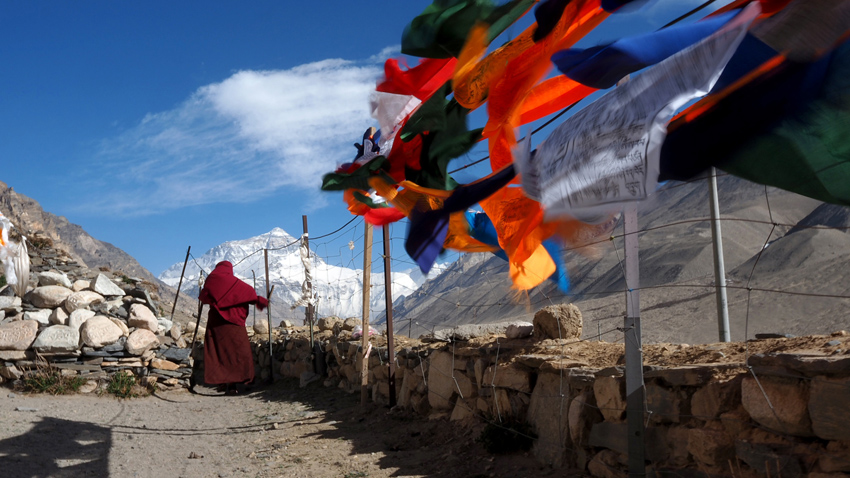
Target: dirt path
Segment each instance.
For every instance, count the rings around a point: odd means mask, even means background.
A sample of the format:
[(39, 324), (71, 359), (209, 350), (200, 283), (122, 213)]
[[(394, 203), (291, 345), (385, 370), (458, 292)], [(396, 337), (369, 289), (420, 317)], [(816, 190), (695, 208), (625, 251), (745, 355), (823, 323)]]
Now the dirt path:
[(443, 420), (433, 421), (395, 412), (371, 403), (366, 411), (359, 406), (359, 397), (314, 385), (300, 390), (296, 382), (284, 381), (245, 396), (225, 397), (200, 387), (201, 396), (181, 391), (128, 400), (86, 395), (55, 396), (19, 394), (0, 388), (0, 475), (7, 478), (104, 476), (123, 477), (344, 477), (471, 477), (564, 476), (565, 471), (542, 468), (529, 453), (490, 456), (477, 441), (481, 426), (464, 429)]

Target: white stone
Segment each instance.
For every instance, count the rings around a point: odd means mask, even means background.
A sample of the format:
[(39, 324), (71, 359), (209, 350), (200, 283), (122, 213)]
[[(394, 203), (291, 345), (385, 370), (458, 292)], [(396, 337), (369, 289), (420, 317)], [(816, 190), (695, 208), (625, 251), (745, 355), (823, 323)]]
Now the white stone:
[(95, 316), (96, 312), (85, 309), (77, 309), (70, 313), (67, 324), (68, 325), (78, 330), (85, 322)]
[(103, 316), (94, 316), (83, 323), (80, 329), (80, 335), (83, 342), (87, 345), (94, 348), (99, 348), (117, 342), (123, 335), (123, 331), (107, 317)]
[(81, 280), (77, 280), (72, 284), (71, 289), (74, 292), (78, 292), (89, 289), (90, 286), (90, 282), (85, 280), (79, 279)]
[(71, 290), (72, 284), (66, 274), (60, 272), (50, 271), (42, 272), (37, 274), (38, 280), (38, 285), (41, 286), (58, 285), (67, 288)]
[(60, 352), (74, 352), (79, 348), (80, 340), (80, 334), (77, 328), (64, 325), (54, 325), (44, 329), (38, 336), (32, 345), (33, 349), (40, 353)]
[(128, 320), (128, 326), (145, 329), (154, 333), (158, 332), (158, 323), (157, 319), (151, 310), (147, 306), (140, 304), (133, 304), (130, 308)]
[(0, 325), (0, 350), (13, 350), (24, 351), (28, 349), (35, 339), (38, 329), (38, 323), (30, 320), (17, 321), (7, 324)]
[(125, 294), (124, 290), (117, 285), (110, 279), (103, 274), (98, 274), (96, 278), (91, 282), (90, 287), (91, 290), (105, 297), (112, 296), (124, 296)]
[(170, 320), (160, 316), (157, 320), (158, 328), (158, 332), (164, 335), (170, 331), (173, 326), (173, 322)]
[(181, 326), (178, 324), (173, 324), (173, 325), (169, 331), (169, 336), (174, 340), (179, 340), (183, 333)]
[(75, 292), (68, 296), (64, 303), (64, 307), (67, 312), (71, 313), (76, 310), (88, 308), (91, 304), (92, 305), (104, 302), (105, 298), (101, 295), (95, 292), (88, 290), (77, 292)]
[(265, 320), (256, 320), (253, 325), (253, 331), (257, 334), (264, 336), (267, 336), (269, 332), (268, 322)]
[(69, 296), (74, 293), (70, 289), (56, 285), (38, 287), (29, 292), (28, 295), (29, 300), (35, 307), (42, 308), (49, 308), (51, 309), (62, 305)]
[(518, 323), (513, 323), (508, 326), (505, 332), (508, 339), (516, 339), (528, 337), (532, 335), (533, 329), (533, 324), (528, 322), (516, 322)]
[(89, 380), (78, 389), (79, 393), (83, 393), (85, 394), (93, 392), (97, 389), (98, 385), (96, 381), (92, 380)]
[(128, 336), (130, 332), (128, 327), (126, 323), (125, 323), (120, 319), (112, 317), (108, 317), (115, 325), (119, 327), (122, 331), (123, 336)]
[(169, 371), (174, 371), (181, 367), (177, 364), (167, 360), (154, 358), (152, 359), (150, 364), (151, 368)]
[(69, 316), (63, 307), (58, 307), (54, 309), (49, 317), (49, 323), (56, 325), (68, 325)]
[(19, 308), (23, 305), (20, 297), (14, 296), (0, 296), (0, 310), (11, 310)]
[(23, 320), (33, 320), (37, 322), (42, 325), (49, 325), (50, 323), (49, 318), (53, 310), (47, 309), (40, 309), (36, 311), (28, 311), (24, 312)]
[(133, 355), (142, 355), (148, 350), (159, 345), (159, 341), (156, 336), (152, 331), (143, 328), (139, 328), (132, 332), (127, 339), (125, 346), (126, 351)]

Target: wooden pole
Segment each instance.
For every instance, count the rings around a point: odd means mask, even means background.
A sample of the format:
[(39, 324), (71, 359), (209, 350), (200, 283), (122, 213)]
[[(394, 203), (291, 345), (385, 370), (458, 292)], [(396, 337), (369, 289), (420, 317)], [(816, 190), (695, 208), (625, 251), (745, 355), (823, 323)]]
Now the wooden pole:
[(389, 374), (388, 378), (389, 386), (389, 406), (392, 407), (396, 405), (395, 388), (395, 358), (393, 328), (392, 311), (391, 265), (389, 224), (383, 226), (385, 291), (385, 297), (387, 324), (388, 354)]
[(624, 321), (626, 396), (627, 404), (626, 412), (628, 435), (628, 470), (630, 478), (646, 476), (645, 455), (645, 431), (644, 418), (645, 396), (641, 339), (639, 293), (639, 256), (637, 208), (636, 203), (629, 203), (624, 210), (626, 297), (626, 308), (627, 314)]
[(371, 270), (373, 235), (373, 228), (371, 224), (365, 221), (364, 245), (363, 288), (362, 321), (362, 329), (361, 346), (362, 350), (361, 381), (361, 405), (364, 406), (368, 403), (368, 355), (370, 338), (369, 333), (370, 328), (369, 323), (370, 306), (371, 284)]
[[(308, 321), (310, 329), (310, 349), (313, 350), (314, 344), (314, 318), (313, 316), (314, 310), (312, 302), (307, 305), (305, 312), (307, 321)], [(307, 215), (302, 215), (303, 230), (304, 236), (304, 243), (307, 249), (307, 257), (309, 260), (310, 254), (309, 245)], [(312, 300), (312, 283), (309, 277), (307, 277), (307, 287)]]
[(178, 284), (177, 290), (172, 308), (171, 315), (171, 321), (173, 322), (176, 306), (179, 296), (183, 278), (185, 273), (185, 271), (190, 254), (191, 246), (189, 246), (186, 255)]

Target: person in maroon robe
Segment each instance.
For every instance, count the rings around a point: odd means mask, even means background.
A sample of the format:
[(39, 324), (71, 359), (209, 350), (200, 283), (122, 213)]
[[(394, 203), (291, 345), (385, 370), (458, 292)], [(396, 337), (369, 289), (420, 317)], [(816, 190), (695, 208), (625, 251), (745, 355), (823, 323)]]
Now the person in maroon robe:
[(229, 393), (238, 393), (254, 380), (254, 365), (253, 356), (245, 325), (249, 310), (248, 305), (253, 303), (260, 311), (268, 306), (268, 300), (257, 295), (254, 289), (233, 275), (233, 265), (228, 261), (223, 261), (218, 263), (207, 279), (199, 297), (202, 303), (210, 305), (204, 345), (204, 380), (207, 385), (219, 385)]

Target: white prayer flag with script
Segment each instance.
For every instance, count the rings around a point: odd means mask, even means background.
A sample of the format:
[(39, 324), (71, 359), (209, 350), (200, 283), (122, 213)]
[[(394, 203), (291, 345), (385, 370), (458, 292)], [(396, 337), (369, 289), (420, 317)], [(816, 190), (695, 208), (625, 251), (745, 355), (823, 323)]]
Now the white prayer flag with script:
[(677, 109), (692, 99), (707, 94), (718, 78), (747, 31), (747, 26), (759, 15), (760, 7), (754, 2), (716, 33), (670, 57), (608, 93), (564, 122), (531, 155), (529, 145), (519, 145), (515, 152), (515, 164), (520, 174), (525, 193), (542, 204), (547, 219), (568, 215), (591, 223), (621, 209), (624, 203), (646, 198), (657, 186), (660, 149), (666, 135), (666, 124)]

